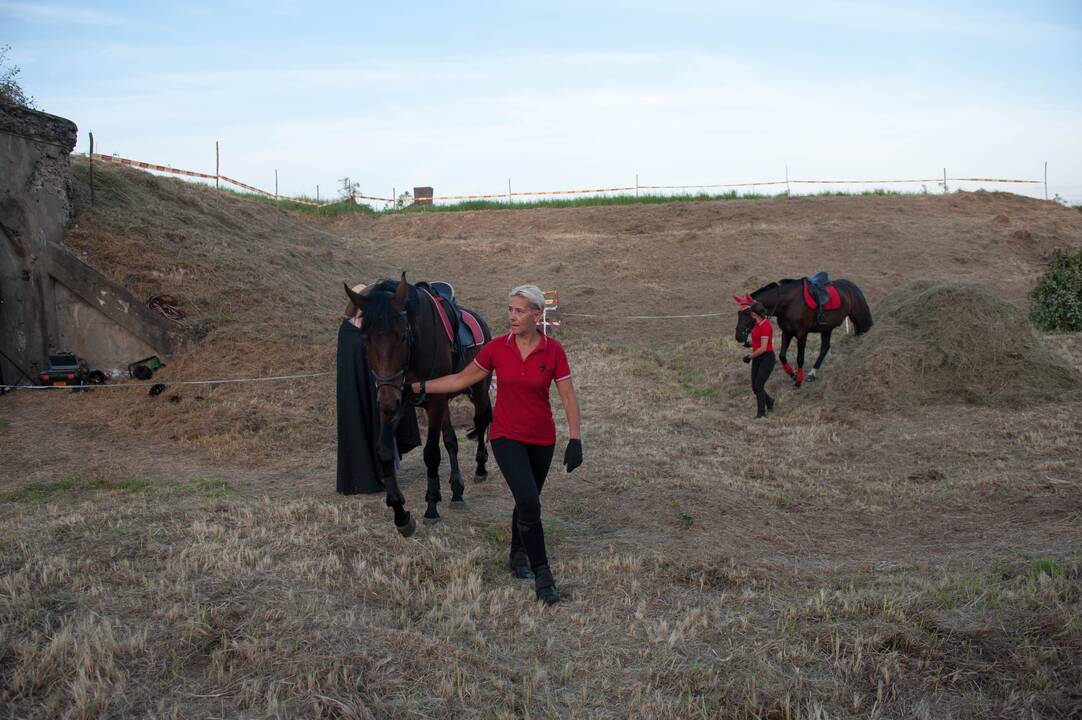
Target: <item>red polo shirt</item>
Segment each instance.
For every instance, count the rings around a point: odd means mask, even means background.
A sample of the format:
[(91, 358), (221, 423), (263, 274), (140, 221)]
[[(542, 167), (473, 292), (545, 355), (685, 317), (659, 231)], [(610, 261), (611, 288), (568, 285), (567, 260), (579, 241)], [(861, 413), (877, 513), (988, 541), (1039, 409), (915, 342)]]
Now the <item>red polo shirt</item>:
[(550, 384), (572, 377), (564, 350), (559, 342), (544, 335), (536, 348), (523, 361), (512, 332), (488, 342), (473, 361), (486, 372), (495, 372), (498, 385), (490, 439), (505, 438), (533, 445), (550, 445), (556, 442), (556, 432), (549, 399)]
[(756, 324), (752, 331), (751, 336), (752, 350), (755, 351), (760, 349), (762, 345), (761, 339), (765, 337), (768, 341), (767, 346), (767, 351), (773, 351), (773, 328), (768, 318), (765, 318)]

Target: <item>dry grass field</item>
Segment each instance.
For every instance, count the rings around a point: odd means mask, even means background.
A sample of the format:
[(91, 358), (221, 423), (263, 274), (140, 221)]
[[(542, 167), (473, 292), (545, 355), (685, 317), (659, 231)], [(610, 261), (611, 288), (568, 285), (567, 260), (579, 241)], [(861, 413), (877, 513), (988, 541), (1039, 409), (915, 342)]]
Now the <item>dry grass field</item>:
[[(883, 322), (866, 337), (837, 339), (819, 384), (795, 391), (775, 373), (779, 409), (766, 423), (750, 424), (754, 410), (729, 294), (822, 268), (860, 283), (876, 311), (931, 283), (977, 289), (947, 303), (944, 320), (978, 329), (987, 321), (965, 304), (985, 291), (1023, 308), (1047, 249), (1082, 247), (1082, 213), (1049, 203), (1000, 194), (839, 197), (313, 219), (259, 203), (128, 170), (96, 168), (97, 207), (88, 208), (85, 166), (72, 172), (78, 216), (65, 241), (95, 266), (140, 295), (174, 294), (202, 337), (161, 372), (162, 381), (333, 370), (335, 335), (344, 301), (341, 284), (397, 274), (453, 281), (463, 303), (479, 309), (498, 329), (507, 288), (527, 280), (558, 289), (567, 315), (564, 336), (583, 407), (585, 465), (570, 476), (554, 469), (543, 497), (547, 537), (564, 601), (547, 609), (503, 569), (512, 500), (500, 477), (467, 486), (467, 506), (407, 540), (399, 537), (379, 496), (336, 496), (333, 375), (281, 384), (171, 387), (159, 397), (122, 389), (79, 394), (18, 391), (0, 400), (0, 717), (331, 718), (435, 717), (728, 718), (1065, 718), (1082, 716), (1082, 401), (1078, 392), (1082, 337), (1002, 339), (1003, 329), (966, 334), (1026, 351), (926, 367), (928, 383), (952, 371), (1007, 390), (1008, 404), (959, 393), (937, 403), (900, 387), (909, 403), (868, 402), (892, 369), (868, 351), (898, 340), (900, 323)], [(1056, 398), (1033, 391), (1027, 361), (1074, 368)], [(403, 465), (403, 488), (412, 510), (424, 502), (424, 463), (412, 453)], [(621, 320), (624, 315), (712, 313), (722, 317), (667, 322)]]

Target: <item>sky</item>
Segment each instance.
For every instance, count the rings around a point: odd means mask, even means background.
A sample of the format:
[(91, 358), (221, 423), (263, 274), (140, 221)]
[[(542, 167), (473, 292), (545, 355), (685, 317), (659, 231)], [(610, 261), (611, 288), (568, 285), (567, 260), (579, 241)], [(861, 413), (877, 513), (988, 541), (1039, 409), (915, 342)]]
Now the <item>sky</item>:
[[(785, 179), (857, 179), (964, 177), (1042, 179), (1047, 161), (1049, 195), (1082, 204), (1082, 2), (852, 2), (848, 0), (747, 2), (496, 2), (323, 3), (281, 0), (156, 3), (0, 0), (0, 46), (8, 45), (23, 88), (42, 110), (69, 118), (79, 126), (78, 151), (86, 151), (93, 131), (96, 151), (213, 174), (215, 141), (221, 142), (221, 174), (272, 190), (277, 169), (281, 194), (327, 197), (349, 176), (364, 194), (384, 196), (420, 185), (434, 186), (437, 195), (496, 193), (530, 191), (625, 186), (644, 185), (715, 185)], [(995, 186), (985, 186), (1044, 197), (1044, 186)]]

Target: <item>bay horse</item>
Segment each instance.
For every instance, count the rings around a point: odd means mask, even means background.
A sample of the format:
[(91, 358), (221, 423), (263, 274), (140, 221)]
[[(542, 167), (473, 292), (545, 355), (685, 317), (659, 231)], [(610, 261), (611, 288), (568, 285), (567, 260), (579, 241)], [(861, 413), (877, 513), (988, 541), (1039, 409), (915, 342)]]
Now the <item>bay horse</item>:
[[(822, 339), (818, 357), (807, 378), (809, 382), (813, 380), (830, 348), (831, 334), (847, 317), (852, 321), (857, 335), (866, 333), (873, 326), (873, 318), (868, 304), (857, 284), (845, 279), (834, 280), (831, 284), (836, 290), (841, 304), (836, 309), (823, 309), (824, 322), (818, 325), (815, 308), (809, 308), (805, 300), (804, 279), (785, 279), (769, 284), (742, 298), (734, 295), (734, 299), (744, 306), (755, 300), (763, 305), (770, 316), (776, 317), (782, 336), (779, 358), (785, 370), (799, 388), (805, 380), (803, 367), (808, 333), (819, 333)], [(737, 341), (746, 345), (754, 322), (749, 309), (745, 307), (739, 311), (735, 336)], [(790, 342), (795, 337), (797, 341), (797, 371), (788, 363), (786, 355)]]
[[(363, 311), (362, 333), (381, 418), (381, 428), (377, 448), (386, 486), (386, 504), (393, 510), (395, 526), (404, 537), (412, 536), (417, 524), (405, 507), (405, 499), (398, 486), (394, 465), (394, 439), (397, 426), (408, 401), (423, 407), (427, 414), (427, 436), (423, 453), (427, 476), (425, 524), (439, 521), (438, 504), (441, 500), (439, 470), (441, 456), (439, 446), (441, 433), (449, 456), (452, 503), (462, 503), (464, 487), (458, 461), (458, 440), (450, 419), (448, 404), (451, 394), (408, 397), (409, 383), (439, 377), (458, 371), (460, 367), (453, 367), (452, 344), (431, 294), (408, 283), (404, 272), (398, 282), (392, 280), (379, 282), (365, 295), (354, 293), (347, 284), (346, 292), (354, 306)], [(475, 483), (486, 480), (488, 454), (485, 437), (493, 413), (489, 395), (490, 376), (465, 390), (474, 407), (474, 427), (466, 436), (477, 440)], [(462, 352), (459, 365), (470, 363), (483, 344)], [(478, 313), (469, 311), (479, 321), (486, 343), (491, 339), (491, 331)]]

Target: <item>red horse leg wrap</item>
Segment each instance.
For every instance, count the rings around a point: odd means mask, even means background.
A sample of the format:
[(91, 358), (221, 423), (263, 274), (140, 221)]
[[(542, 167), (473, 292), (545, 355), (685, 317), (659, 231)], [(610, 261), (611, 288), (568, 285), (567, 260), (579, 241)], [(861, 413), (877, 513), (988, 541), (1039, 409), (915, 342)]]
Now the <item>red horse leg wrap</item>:
[(804, 380), (805, 375), (803, 367), (797, 370), (795, 381), (799, 386)]
[(792, 367), (788, 362), (783, 362), (783, 368), (787, 374), (791, 377), (794, 375), (794, 371)]

